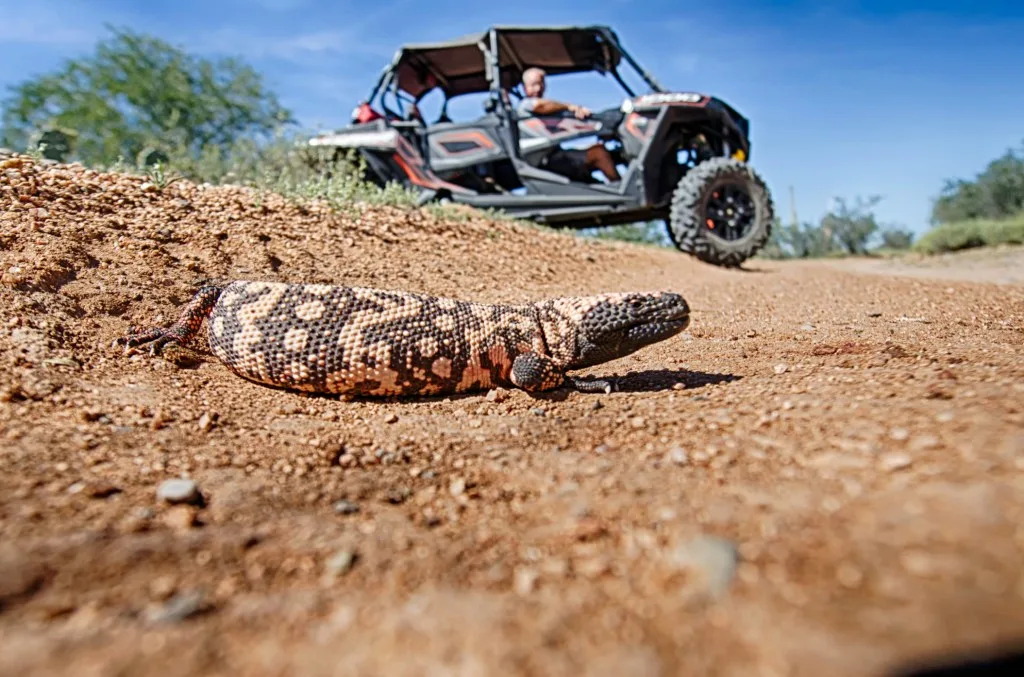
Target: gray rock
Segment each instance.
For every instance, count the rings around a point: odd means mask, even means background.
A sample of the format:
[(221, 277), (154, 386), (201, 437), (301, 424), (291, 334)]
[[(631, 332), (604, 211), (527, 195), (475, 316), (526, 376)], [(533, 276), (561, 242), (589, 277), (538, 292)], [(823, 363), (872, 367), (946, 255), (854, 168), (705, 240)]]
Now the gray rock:
[(205, 612), (209, 608), (201, 592), (190, 592), (176, 595), (163, 605), (148, 614), (148, 621), (153, 624), (172, 624), (181, 622)]
[(203, 498), (197, 484), (192, 479), (178, 478), (165, 480), (158, 488), (157, 493), (157, 497), (162, 500), (172, 504), (199, 504), (203, 502)]
[(736, 574), (739, 559), (737, 546), (732, 541), (714, 536), (702, 535), (680, 545), (669, 554), (670, 563), (675, 567), (688, 571), (688, 581), (686, 594), (694, 599), (718, 599), (726, 593)]
[(345, 574), (351, 569), (357, 559), (357, 555), (354, 550), (345, 548), (338, 551), (325, 562), (325, 572), (328, 577), (337, 577)]
[(335, 513), (348, 515), (349, 514), (353, 514), (359, 512), (360, 508), (357, 504), (347, 500), (342, 499), (334, 503), (333, 508)]

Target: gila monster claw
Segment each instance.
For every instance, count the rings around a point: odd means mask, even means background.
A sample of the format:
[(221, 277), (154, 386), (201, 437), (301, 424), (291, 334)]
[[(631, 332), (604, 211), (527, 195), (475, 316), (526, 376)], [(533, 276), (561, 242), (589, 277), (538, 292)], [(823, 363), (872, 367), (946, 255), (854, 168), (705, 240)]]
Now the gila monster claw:
[(237, 280), (229, 284), (202, 286), (171, 326), (132, 332), (114, 342), (127, 348), (148, 344), (153, 355), (167, 346), (185, 347), (195, 338), (205, 320), (211, 350), (232, 372), (253, 382), (308, 392), (345, 395), (425, 395), (459, 393), (503, 386), (538, 392), (571, 385), (581, 392), (612, 392), (609, 381), (584, 381), (564, 375), (566, 371), (611, 361), (682, 332), (689, 324), (689, 308), (682, 296), (669, 292), (623, 292), (574, 297), (561, 297), (520, 305), (486, 304), (409, 292), (320, 284), (296, 284)]
[(114, 340), (113, 345), (125, 345), (125, 354), (132, 354), (135, 347), (149, 343), (149, 354), (158, 355), (164, 347), (170, 344), (176, 344), (180, 347), (184, 347), (190, 343), (198, 333), (204, 320), (212, 311), (221, 292), (221, 288), (207, 285), (201, 288), (182, 310), (177, 321), (169, 327), (154, 327), (144, 330), (138, 330), (130, 325), (127, 334)]
[(148, 351), (150, 355), (159, 355), (162, 349), (168, 344), (181, 342), (178, 336), (173, 332), (173, 328), (156, 327), (143, 331), (135, 331), (129, 328), (129, 333), (114, 340), (113, 345), (118, 346), (124, 346), (124, 353), (128, 355), (137, 354), (135, 348), (148, 343)]
[(614, 389), (613, 382), (601, 379), (597, 380), (583, 380), (575, 377), (567, 376), (566, 379), (577, 391), (585, 393), (601, 393), (610, 394)]

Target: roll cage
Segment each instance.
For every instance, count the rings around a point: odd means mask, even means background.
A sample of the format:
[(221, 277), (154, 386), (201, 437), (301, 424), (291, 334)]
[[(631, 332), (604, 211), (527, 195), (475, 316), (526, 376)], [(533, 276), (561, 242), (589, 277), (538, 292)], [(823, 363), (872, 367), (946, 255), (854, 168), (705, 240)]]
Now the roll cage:
[(535, 27), (493, 26), (487, 30), (442, 42), (405, 45), (397, 51), (391, 63), (383, 69), (369, 96), (364, 103), (378, 106), (386, 118), (395, 121), (417, 122), (415, 111), (424, 97), (435, 90), (440, 90), (444, 97), (439, 117), (433, 123), (448, 122), (448, 104), (455, 97), (473, 93), (489, 93), (485, 112), (497, 114), (512, 123), (514, 111), (509, 94), (521, 99), (523, 95), (519, 90), (523, 72), (532, 67), (542, 68), (550, 75), (580, 72), (597, 72), (611, 75), (630, 98), (638, 95), (622, 76), (618, 68), (625, 61), (654, 94), (667, 91), (624, 47), (615, 32), (608, 26), (595, 25), (584, 27)]

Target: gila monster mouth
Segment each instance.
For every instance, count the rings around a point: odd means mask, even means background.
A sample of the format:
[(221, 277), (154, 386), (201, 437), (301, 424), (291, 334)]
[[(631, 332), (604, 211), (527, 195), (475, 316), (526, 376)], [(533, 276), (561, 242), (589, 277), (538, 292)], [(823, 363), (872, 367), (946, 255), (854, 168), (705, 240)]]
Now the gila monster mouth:
[(638, 325), (631, 328), (627, 331), (628, 340), (647, 343), (648, 342), (663, 340), (679, 333), (689, 325), (689, 313), (682, 312), (679, 319), (674, 319)]

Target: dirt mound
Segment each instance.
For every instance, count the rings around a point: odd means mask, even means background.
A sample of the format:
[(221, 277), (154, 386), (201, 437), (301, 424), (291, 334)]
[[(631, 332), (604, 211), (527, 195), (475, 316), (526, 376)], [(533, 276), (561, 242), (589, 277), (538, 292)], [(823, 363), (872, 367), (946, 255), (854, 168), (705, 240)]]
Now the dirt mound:
[[(1024, 440), (1024, 306), (1019, 288), (853, 274), (827, 266), (754, 262), (746, 272), (711, 268), (671, 251), (601, 242), (456, 212), (445, 220), (420, 211), (362, 207), (345, 216), (241, 188), (207, 187), (33, 163), (20, 155), (0, 164), (0, 674), (213, 674), (878, 675), (910, 659), (1020, 640)], [(535, 398), (519, 391), (405, 401), (342, 401), (261, 387), (233, 376), (215, 360), (180, 366), (144, 355), (126, 357), (108, 344), (130, 326), (169, 322), (202, 280), (240, 277), (392, 287), (490, 301), (521, 301), (557, 294), (661, 287), (683, 292), (695, 310), (691, 332), (593, 371), (619, 384), (611, 396), (561, 392)]]
[(0, 349), (8, 369), (19, 369), (6, 380), (32, 397), (68, 379), (53, 373), (42, 385), (28, 368), (73, 363), (88, 370), (98, 341), (124, 334), (128, 325), (167, 321), (205, 279), (264, 279), (392, 287), (485, 300), (525, 301), (558, 279), (580, 289), (616, 287), (612, 260), (621, 265), (622, 247), (507, 222), (485, 220), (471, 212), (451, 212), (460, 219), (441, 220), (428, 212), (369, 206), (348, 215), (334, 214), (324, 203), (296, 204), (277, 195), (240, 187), (218, 187), (181, 182), (160, 186), (144, 177), (92, 171), (77, 165), (40, 165), (21, 155), (0, 162), (0, 308), (9, 330), (0, 335)]

